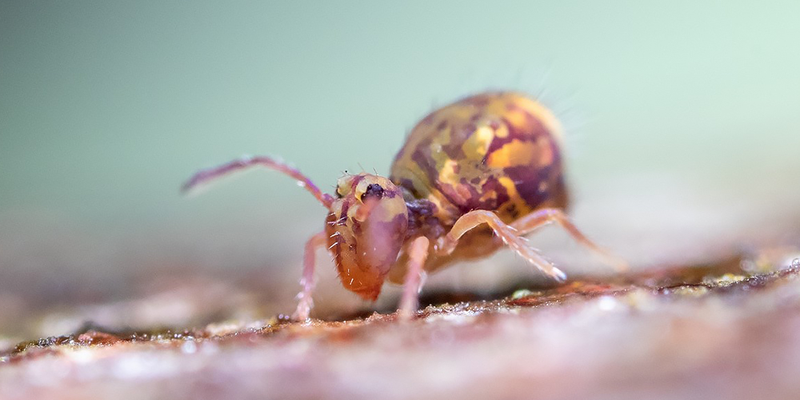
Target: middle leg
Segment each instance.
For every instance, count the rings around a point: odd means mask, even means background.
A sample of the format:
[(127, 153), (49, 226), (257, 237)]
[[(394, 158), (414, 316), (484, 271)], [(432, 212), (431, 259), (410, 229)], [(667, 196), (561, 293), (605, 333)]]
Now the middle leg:
[(485, 210), (475, 210), (462, 215), (456, 222), (445, 238), (437, 253), (443, 255), (449, 254), (454, 251), (459, 239), (467, 232), (483, 224), (489, 225), (498, 237), (513, 250), (548, 276), (560, 282), (566, 280), (566, 274), (554, 266), (528, 245), (527, 241), (514, 227), (503, 222), (494, 212)]

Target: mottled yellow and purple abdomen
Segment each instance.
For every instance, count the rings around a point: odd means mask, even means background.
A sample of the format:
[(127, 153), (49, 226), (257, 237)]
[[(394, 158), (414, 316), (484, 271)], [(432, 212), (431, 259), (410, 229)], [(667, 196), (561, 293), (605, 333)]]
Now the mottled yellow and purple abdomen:
[(407, 198), (430, 200), (436, 207), (435, 216), (443, 226), (450, 226), (464, 213), (478, 209), (495, 211), (503, 221), (508, 223), (536, 209), (546, 207), (567, 208), (568, 198), (564, 184), (560, 149), (560, 126), (550, 111), (536, 101), (518, 93), (487, 93), (469, 97), (433, 112), (423, 119), (411, 132), (405, 145), (397, 155), (392, 166), (390, 179), (404, 190)]

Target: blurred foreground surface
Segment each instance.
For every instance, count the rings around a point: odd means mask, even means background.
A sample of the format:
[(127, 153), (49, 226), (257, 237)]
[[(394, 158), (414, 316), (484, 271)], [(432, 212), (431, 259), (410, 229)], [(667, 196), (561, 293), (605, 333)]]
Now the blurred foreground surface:
[[(457, 399), (513, 398), (678, 399), (699, 398), (760, 399), (799, 398), (800, 389), (796, 374), (800, 367), (800, 266), (798, 248), (782, 247), (724, 259), (710, 265), (639, 272), (598, 283), (578, 281), (558, 288), (517, 292), (499, 300), (444, 303), (449, 297), (432, 295), (427, 301), (440, 305), (423, 308), (412, 323), (396, 322), (394, 314), (374, 314), (365, 318), (343, 317), (341, 322), (290, 323), (281, 316), (264, 321), (240, 319), (187, 330), (124, 331), (114, 327), (86, 326), (73, 334), (20, 343), (6, 343), (0, 355), (0, 398), (100, 398), (133, 399), (155, 398), (190, 399), (244, 398)], [(109, 305), (108, 312), (128, 313), (142, 303), (132, 302)], [(186, 292), (162, 293), (161, 305), (186, 296)], [(216, 302), (213, 294), (200, 302)]]

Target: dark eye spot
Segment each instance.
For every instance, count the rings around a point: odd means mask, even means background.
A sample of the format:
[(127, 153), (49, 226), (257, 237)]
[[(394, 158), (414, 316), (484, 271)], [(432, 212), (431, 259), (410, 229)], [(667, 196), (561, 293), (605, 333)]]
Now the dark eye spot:
[(367, 188), (363, 195), (361, 196), (361, 200), (364, 201), (369, 198), (373, 197), (379, 199), (383, 198), (384, 190), (379, 184), (370, 184)]
[(342, 198), (344, 196), (340, 193), (339, 188), (337, 185), (335, 192), (336, 197), (338, 198)]

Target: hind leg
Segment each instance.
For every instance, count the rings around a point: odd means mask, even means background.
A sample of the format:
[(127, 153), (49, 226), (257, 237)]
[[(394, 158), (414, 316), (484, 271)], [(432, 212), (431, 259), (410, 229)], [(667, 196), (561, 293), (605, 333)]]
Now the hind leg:
[(526, 235), (545, 225), (555, 222), (559, 224), (575, 241), (602, 257), (605, 262), (615, 268), (619, 273), (628, 270), (627, 264), (625, 261), (599, 246), (585, 236), (568, 218), (562, 210), (553, 208), (538, 210), (519, 219), (509, 225), (516, 230), (518, 235)]

